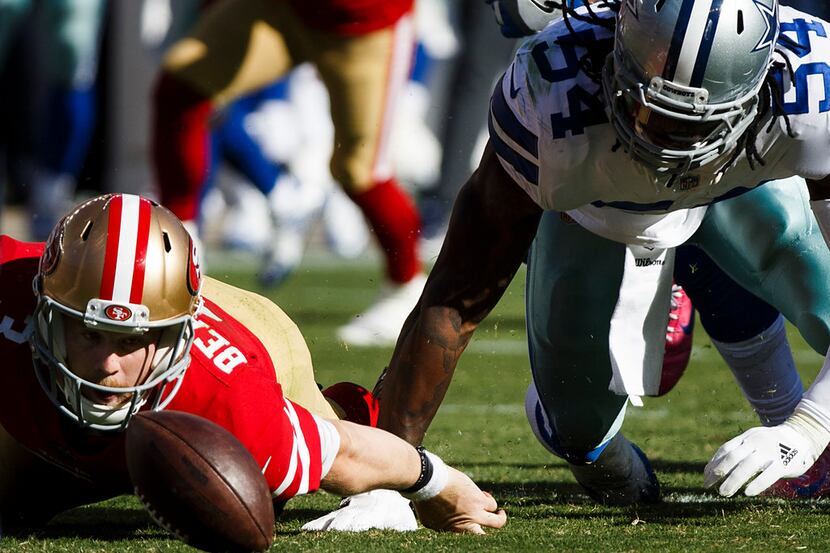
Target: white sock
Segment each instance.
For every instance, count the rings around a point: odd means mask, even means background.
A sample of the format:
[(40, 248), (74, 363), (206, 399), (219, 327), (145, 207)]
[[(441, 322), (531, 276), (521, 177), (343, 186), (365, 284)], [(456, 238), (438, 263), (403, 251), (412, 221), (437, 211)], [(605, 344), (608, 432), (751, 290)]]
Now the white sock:
[(771, 426), (780, 424), (792, 413), (803, 395), (803, 385), (796, 369), (787, 339), (783, 316), (780, 315), (770, 327), (755, 337), (741, 342), (731, 343), (712, 341), (732, 371), (744, 395), (757, 414), (763, 425)]

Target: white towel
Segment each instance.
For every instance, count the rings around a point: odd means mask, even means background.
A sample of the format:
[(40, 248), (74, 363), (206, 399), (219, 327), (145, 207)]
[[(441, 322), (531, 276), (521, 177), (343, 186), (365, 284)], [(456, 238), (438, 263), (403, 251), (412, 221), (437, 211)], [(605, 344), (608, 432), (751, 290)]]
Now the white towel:
[(640, 396), (657, 394), (660, 382), (665, 344), (665, 337), (669, 313), (674, 257), (674, 249), (652, 249), (628, 245), (626, 249), (624, 270), (617, 304), (612, 316), (609, 337), (609, 348), (613, 374), (608, 389), (620, 395), (629, 395), (632, 405), (641, 406)]

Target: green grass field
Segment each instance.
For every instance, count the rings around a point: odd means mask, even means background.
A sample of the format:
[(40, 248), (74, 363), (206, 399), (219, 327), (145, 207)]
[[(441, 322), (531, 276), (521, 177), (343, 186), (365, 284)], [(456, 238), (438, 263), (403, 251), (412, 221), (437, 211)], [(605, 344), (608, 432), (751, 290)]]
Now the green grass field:
[[(474, 478), (483, 488), (492, 492), (509, 514), (508, 526), (483, 537), (444, 535), (425, 530), (407, 534), (377, 532), (355, 535), (302, 533), (301, 524), (335, 507), (340, 499), (322, 492), (290, 501), (277, 526), (273, 551), (690, 551), (827, 551), (830, 540), (830, 501), (787, 501), (771, 499), (723, 499), (703, 489), (703, 466), (721, 443), (757, 422), (743, 400), (729, 372), (702, 331), (698, 331), (691, 365), (676, 389), (663, 398), (647, 399), (644, 408), (629, 408), (623, 431), (650, 456), (664, 490), (663, 504), (634, 508), (612, 508), (595, 505), (580, 491), (563, 462), (547, 453), (532, 436), (523, 412), (524, 392), (530, 380), (524, 333), (523, 278), (519, 276), (497, 309), (483, 324), (461, 362), (448, 395), (426, 438), (426, 445)], [(319, 265), (304, 267), (282, 288), (271, 295), (301, 327), (314, 357), (318, 381), (322, 383), (351, 380), (371, 386), (390, 356), (390, 349), (349, 349), (335, 341), (334, 329), (371, 302), (379, 275), (376, 269), (352, 265), (341, 267)], [(21, 539), (0, 539), (1, 551), (134, 552), (191, 550), (154, 525), (134, 498), (124, 497), (63, 514), (41, 531)], [(822, 361), (795, 333), (789, 334), (806, 382), (810, 382)], [(257, 289), (253, 276), (217, 268), (212, 275), (237, 285)]]

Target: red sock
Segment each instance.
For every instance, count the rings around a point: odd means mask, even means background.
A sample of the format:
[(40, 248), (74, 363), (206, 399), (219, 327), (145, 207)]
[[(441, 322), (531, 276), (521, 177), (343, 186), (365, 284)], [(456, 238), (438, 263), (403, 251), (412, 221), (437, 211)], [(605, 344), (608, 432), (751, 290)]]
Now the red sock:
[(342, 410), (345, 416), (345, 420), (359, 424), (376, 427), (379, 409), (379, 405), (377, 400), (370, 391), (360, 385), (349, 382), (340, 382), (322, 390), (323, 396), (337, 404)]
[(152, 133), (152, 157), (162, 204), (183, 220), (192, 220), (197, 217), (200, 194), (208, 174), (211, 152), (208, 123), (212, 108), (211, 101), (171, 75), (162, 72), (154, 92), (154, 115)]
[(393, 178), (377, 184), (367, 191), (351, 196), (354, 202), (359, 206), (376, 236), (385, 254), (387, 262), (387, 275), (394, 283), (405, 283), (412, 279), (421, 269), (417, 253), (417, 243), (420, 230), (420, 218), (411, 200)]

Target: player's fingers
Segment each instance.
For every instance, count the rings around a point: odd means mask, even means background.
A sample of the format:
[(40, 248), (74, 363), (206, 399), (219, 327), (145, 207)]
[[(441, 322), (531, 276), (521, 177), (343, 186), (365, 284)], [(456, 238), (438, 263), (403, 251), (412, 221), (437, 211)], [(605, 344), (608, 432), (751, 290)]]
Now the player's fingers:
[(774, 484), (775, 482), (779, 480), (781, 476), (780, 472), (773, 467), (771, 467), (764, 471), (757, 477), (746, 487), (745, 494), (750, 497), (758, 495)]
[(507, 520), (506, 512), (502, 509), (499, 509), (495, 512), (485, 512), (478, 518), (481, 525), (491, 528), (502, 528), (506, 524)]
[(710, 487), (732, 472), (737, 465), (746, 458), (752, 456), (754, 449), (740, 448), (734, 448), (722, 454), (721, 449), (704, 468), (704, 483), (706, 487)]
[(337, 530), (349, 530), (353, 528), (355, 523), (355, 513), (353, 509), (346, 508), (340, 510), (335, 516), (330, 528)]
[(302, 530), (307, 531), (322, 531), (326, 530), (331, 523), (334, 514), (330, 513), (323, 516), (313, 520), (309, 522), (302, 526)]
[(474, 522), (470, 522), (461, 527), (458, 531), (465, 533), (479, 534), (482, 535), (486, 533), (482, 528), (480, 524)]
[(716, 465), (720, 463), (729, 456), (734, 454), (735, 451), (742, 449), (743, 443), (742, 436), (739, 436), (722, 445), (713, 456), (708, 465)]
[(719, 492), (722, 496), (731, 497), (752, 478), (768, 466), (767, 462), (754, 456), (749, 456), (736, 466), (729, 474), (719, 488)]

